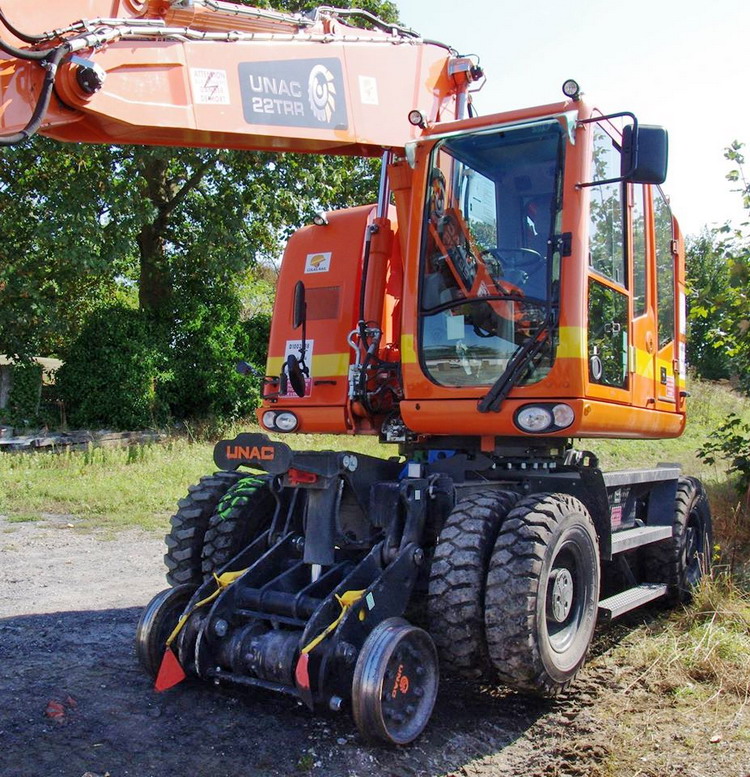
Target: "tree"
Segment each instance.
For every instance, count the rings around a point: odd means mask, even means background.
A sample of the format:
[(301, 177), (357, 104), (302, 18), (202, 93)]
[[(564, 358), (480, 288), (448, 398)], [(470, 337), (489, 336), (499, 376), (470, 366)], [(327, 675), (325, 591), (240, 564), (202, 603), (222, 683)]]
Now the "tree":
[[(734, 227), (728, 224), (703, 234), (689, 246), (687, 263), (690, 301), (691, 328), (688, 345), (690, 360), (705, 378), (720, 377), (726, 372), (736, 376), (742, 389), (750, 394), (750, 221)], [(744, 207), (750, 212), (750, 186), (744, 171), (745, 159), (742, 151), (744, 144), (735, 141), (725, 150), (725, 156), (734, 166), (727, 175), (728, 181), (740, 184), (735, 190), (742, 198)]]
[[(215, 387), (211, 397), (187, 390), (168, 392), (173, 414), (229, 412), (221, 401), (222, 386), (236, 379), (228, 376), (243, 332), (228, 325), (242, 316), (242, 299), (267, 312), (270, 303), (257, 302), (258, 289), (270, 292), (269, 262), (278, 257), (284, 237), (319, 210), (358, 204), (375, 199), (377, 163), (370, 160), (202, 149), (62, 145), (37, 136), (27, 145), (3, 150), (0, 160), (0, 194), (6, 204), (0, 215), (4, 239), (0, 249), (0, 350), (22, 360), (34, 355), (64, 355), (90, 316), (104, 304), (137, 305), (148, 320), (148, 329), (169, 361), (181, 351), (197, 364), (210, 365), (224, 375), (227, 382), (203, 381)], [(392, 22), (397, 18), (394, 4), (371, 0), (364, 4), (368, 10)], [(293, 12), (314, 8), (310, 2), (248, 3)], [(172, 370), (196, 386), (199, 370)]]

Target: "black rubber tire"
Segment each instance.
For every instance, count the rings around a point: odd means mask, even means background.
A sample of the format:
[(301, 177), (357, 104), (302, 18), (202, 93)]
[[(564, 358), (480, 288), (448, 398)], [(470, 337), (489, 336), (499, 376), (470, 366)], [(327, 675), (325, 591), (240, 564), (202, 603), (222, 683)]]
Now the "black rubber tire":
[(165, 652), (167, 639), (176, 626), (185, 608), (196, 590), (196, 585), (187, 584), (166, 589), (155, 596), (142, 612), (136, 631), (136, 654), (142, 666), (151, 677), (156, 678)]
[[(566, 494), (537, 494), (522, 499), (506, 518), (498, 535), (490, 562), (485, 599), (485, 622), (489, 655), (501, 682), (520, 691), (553, 697), (566, 689), (584, 663), (596, 623), (600, 578), (598, 539), (589, 513), (580, 501)], [(566, 606), (555, 604), (554, 597), (560, 593), (558, 583), (562, 583), (569, 599)]]
[(508, 490), (471, 494), (458, 502), (446, 520), (440, 533), (431, 566), (428, 594), (428, 612), (430, 631), (437, 647), (443, 672), (469, 680), (480, 680), (495, 677), (487, 650), (484, 619), (485, 589), (488, 566), (497, 535), (503, 520), (519, 499), (519, 495)]
[(202, 577), (207, 577), (222, 567), (269, 526), (274, 514), (276, 502), (270, 490), (268, 476), (245, 475), (223, 495), (209, 521), (204, 540), (202, 552)]
[(679, 478), (673, 520), (673, 537), (665, 541), (644, 546), (641, 553), (641, 568), (646, 582), (663, 583), (669, 585), (668, 598), (670, 603), (689, 602), (693, 590), (710, 568), (712, 549), (712, 522), (710, 508), (702, 483), (693, 477)]
[(242, 477), (243, 473), (221, 471), (202, 477), (198, 483), (190, 486), (187, 495), (178, 502), (178, 510), (170, 519), (171, 529), (165, 538), (167, 549), (164, 560), (168, 570), (166, 576), (168, 583), (172, 586), (187, 584), (199, 584), (203, 579), (201, 572), (201, 562), (204, 537), (211, 517), (221, 497)]

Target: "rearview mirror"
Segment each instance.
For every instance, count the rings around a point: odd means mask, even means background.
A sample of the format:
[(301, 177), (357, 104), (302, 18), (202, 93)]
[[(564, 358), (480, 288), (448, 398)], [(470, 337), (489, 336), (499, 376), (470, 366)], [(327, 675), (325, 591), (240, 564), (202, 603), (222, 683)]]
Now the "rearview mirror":
[(293, 328), (296, 329), (300, 327), (304, 322), (306, 318), (306, 312), (305, 289), (304, 283), (301, 280), (296, 283), (294, 290), (293, 309)]
[(666, 180), (668, 157), (668, 137), (667, 132), (663, 127), (646, 125), (637, 125), (631, 124), (624, 127), (622, 138), (621, 167), (621, 175), (624, 180), (634, 183), (647, 184), (662, 184)]

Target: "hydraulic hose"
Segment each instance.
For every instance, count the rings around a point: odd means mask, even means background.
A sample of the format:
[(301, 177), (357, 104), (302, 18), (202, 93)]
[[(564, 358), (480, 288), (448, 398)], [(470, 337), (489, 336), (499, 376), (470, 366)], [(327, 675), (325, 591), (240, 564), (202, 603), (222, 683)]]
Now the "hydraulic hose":
[(0, 39), (0, 50), (18, 59), (33, 61), (40, 61), (45, 60), (57, 49), (53, 48), (38, 51), (32, 51), (25, 49), (20, 49), (13, 46)]
[(39, 97), (30, 121), (23, 130), (8, 136), (0, 137), (0, 147), (16, 145), (33, 136), (39, 129), (49, 106), (54, 87), (57, 70), (62, 59), (69, 52), (69, 46), (64, 44), (46, 54), (46, 60), (41, 64), (46, 70)]
[(18, 39), (30, 44), (35, 44), (49, 39), (44, 35), (34, 35), (22, 33), (9, 22), (1, 8), (0, 11), (0, 22)]

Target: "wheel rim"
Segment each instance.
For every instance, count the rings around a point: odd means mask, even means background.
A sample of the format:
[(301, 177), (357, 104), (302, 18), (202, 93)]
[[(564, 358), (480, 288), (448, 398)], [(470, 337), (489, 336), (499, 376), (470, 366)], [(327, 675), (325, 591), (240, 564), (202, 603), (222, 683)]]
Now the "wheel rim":
[(365, 643), (359, 657), (352, 688), (353, 706), (358, 728), (366, 739), (377, 739), (394, 744), (407, 744), (421, 734), (428, 722), (436, 699), (438, 683), (438, 669), (435, 647), (428, 633), (399, 619), (393, 624), (386, 620), (376, 628)]
[(143, 612), (136, 631), (136, 649), (139, 659), (144, 667), (152, 676), (156, 676), (166, 645), (166, 641), (170, 634), (177, 624), (180, 616), (196, 590), (196, 586), (187, 584), (164, 590), (151, 600)]
[(586, 604), (592, 593), (590, 582), (582, 572), (584, 566), (581, 549), (578, 543), (566, 542), (559, 549), (553, 561), (547, 583), (545, 617), (548, 643), (555, 653), (562, 654), (567, 652), (575, 640), (585, 616)]

